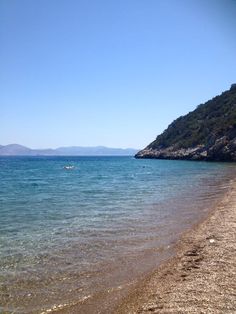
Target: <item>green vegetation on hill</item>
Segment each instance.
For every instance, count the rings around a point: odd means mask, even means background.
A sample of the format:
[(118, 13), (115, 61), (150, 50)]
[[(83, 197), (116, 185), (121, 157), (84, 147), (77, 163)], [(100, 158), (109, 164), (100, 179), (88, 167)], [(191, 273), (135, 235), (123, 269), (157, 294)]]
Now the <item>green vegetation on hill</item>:
[(171, 123), (166, 130), (153, 141), (146, 149), (163, 149), (172, 146), (176, 149), (185, 148), (191, 148), (200, 145), (208, 146), (211, 145), (219, 138), (226, 135), (230, 139), (236, 137), (236, 84), (233, 84), (230, 90), (226, 91), (203, 104), (200, 105), (193, 111), (184, 116), (180, 117)]

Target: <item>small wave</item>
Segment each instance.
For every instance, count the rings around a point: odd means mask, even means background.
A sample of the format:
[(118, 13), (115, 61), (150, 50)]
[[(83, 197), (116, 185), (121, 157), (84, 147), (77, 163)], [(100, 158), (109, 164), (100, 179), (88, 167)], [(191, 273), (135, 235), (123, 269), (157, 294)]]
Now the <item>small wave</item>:
[(91, 298), (91, 295), (88, 295), (83, 297), (77, 301), (69, 303), (65, 303), (56, 305), (53, 305), (52, 307), (45, 310), (40, 313), (41, 314), (46, 314), (56, 312), (60, 310), (67, 308), (65, 307), (70, 307), (80, 303), (82, 303), (88, 299)]

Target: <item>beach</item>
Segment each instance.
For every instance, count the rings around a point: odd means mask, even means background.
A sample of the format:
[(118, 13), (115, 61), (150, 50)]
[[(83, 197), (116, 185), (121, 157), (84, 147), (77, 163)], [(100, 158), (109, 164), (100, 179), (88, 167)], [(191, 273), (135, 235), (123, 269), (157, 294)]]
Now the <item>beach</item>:
[(176, 255), (161, 266), (129, 294), (118, 307), (114, 313), (118, 314), (125, 313), (215, 313), (236, 313), (236, 202), (236, 181), (234, 180), (222, 199), (209, 216), (183, 235), (176, 245)]
[[(215, 275), (222, 274), (222, 265), (227, 269), (227, 263), (223, 264), (224, 258), (228, 262), (231, 258), (226, 254), (233, 254), (234, 243), (233, 216), (235, 185), (235, 167), (231, 164), (176, 161), (137, 160), (127, 157), (108, 157), (104, 158), (86, 157), (70, 157), (70, 162), (75, 168), (71, 171), (65, 171), (63, 166), (69, 157), (51, 158), (0, 158), (2, 179), (0, 183), (2, 192), (0, 270), (0, 312), (7, 313), (42, 314), (54, 312), (70, 314), (75, 313), (97, 314), (116, 313), (135, 313), (149, 311), (176, 312), (178, 304), (181, 313), (185, 305), (180, 302), (193, 306), (191, 298), (209, 297), (210, 293), (206, 291), (205, 283), (212, 284), (215, 292), (222, 285), (233, 288)], [(200, 304), (208, 309), (210, 304), (204, 302)], [(214, 301), (215, 296), (209, 299), (215, 304), (219, 302)], [(195, 288), (196, 277), (200, 281)], [(210, 275), (216, 276), (212, 282)], [(228, 244), (231, 248), (225, 253)], [(194, 312), (188, 308), (187, 313)], [(230, 272), (229, 280), (233, 278)]]

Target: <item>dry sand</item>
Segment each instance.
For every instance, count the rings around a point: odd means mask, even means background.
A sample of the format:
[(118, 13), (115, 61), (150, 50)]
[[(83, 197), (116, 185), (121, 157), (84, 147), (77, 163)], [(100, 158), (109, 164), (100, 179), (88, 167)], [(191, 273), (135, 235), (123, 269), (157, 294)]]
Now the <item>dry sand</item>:
[(214, 211), (202, 222), (184, 235), (177, 244), (177, 252), (176, 256), (164, 264), (123, 300), (122, 304), (115, 310), (115, 314), (141, 313), (176, 313), (212, 313), (216, 314), (221, 313), (236, 313), (236, 181), (232, 183), (227, 193)]

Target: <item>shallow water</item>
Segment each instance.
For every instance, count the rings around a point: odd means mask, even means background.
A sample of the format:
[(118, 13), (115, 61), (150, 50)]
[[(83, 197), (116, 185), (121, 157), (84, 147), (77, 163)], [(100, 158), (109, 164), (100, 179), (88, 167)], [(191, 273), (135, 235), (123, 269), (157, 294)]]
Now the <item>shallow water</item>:
[[(229, 181), (235, 174), (234, 164), (179, 161), (155, 160), (136, 160), (131, 157), (0, 157), (0, 311), (19, 313), (41, 313), (51, 309), (57, 310), (82, 303), (88, 298), (97, 300), (88, 307), (83, 303), (83, 313), (95, 313), (99, 306), (104, 307), (107, 292), (122, 290), (157, 265), (161, 260), (172, 254), (171, 246), (183, 231), (202, 218), (215, 203), (227, 187)], [(73, 169), (65, 170), (64, 165), (74, 165)]]

